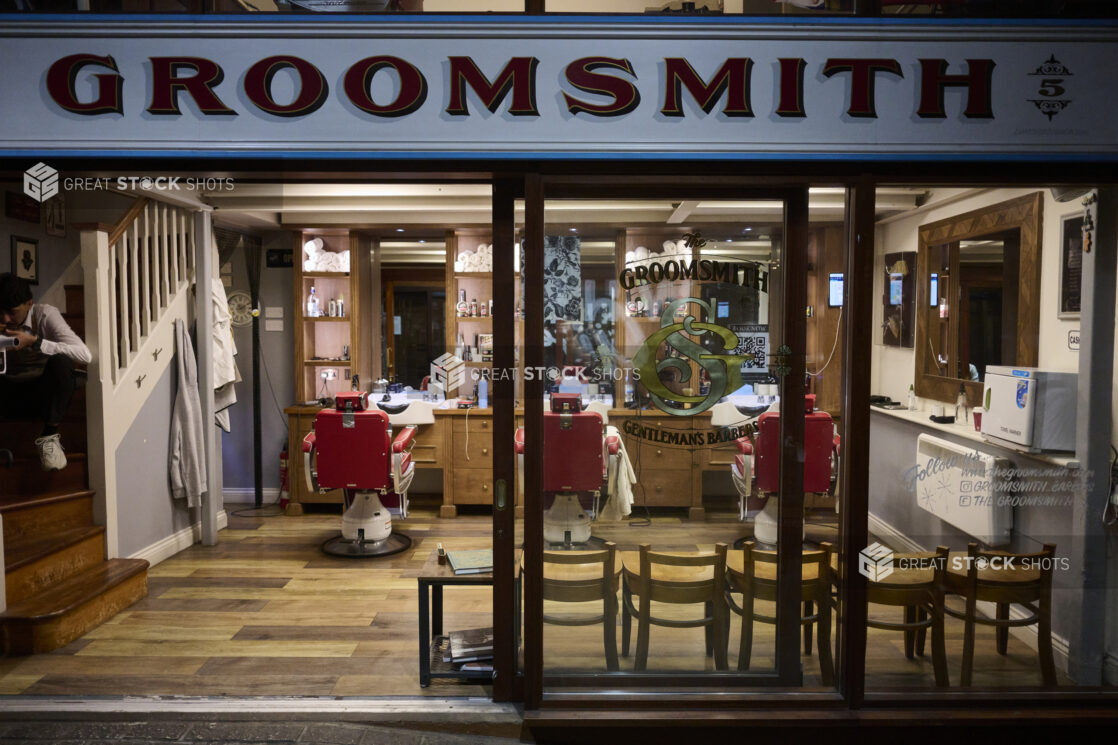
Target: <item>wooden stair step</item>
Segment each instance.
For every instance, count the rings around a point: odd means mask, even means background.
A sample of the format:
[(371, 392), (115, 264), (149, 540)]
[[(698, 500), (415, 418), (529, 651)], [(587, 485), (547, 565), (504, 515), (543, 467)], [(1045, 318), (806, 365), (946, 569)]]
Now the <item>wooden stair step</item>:
[(104, 528), (100, 526), (88, 526), (60, 531), (45, 538), (5, 545), (5, 587), (8, 604), (15, 604), (28, 599), (75, 574), (104, 561)]
[[(43, 425), (42, 421), (5, 421), (0, 432), (0, 448), (10, 449), (18, 459), (34, 459), (38, 465), (38, 451), (34, 441), (41, 436)], [(84, 413), (84, 399), (79, 410), (73, 403), (59, 424), (59, 431), (63, 448), (68, 460), (74, 456), (87, 451), (87, 425)], [(0, 475), (3, 471), (4, 463), (0, 463)]]
[(48, 492), (33, 496), (25, 495), (0, 499), (0, 514), (3, 518), (3, 534), (5, 544), (18, 545), (25, 542), (40, 540), (60, 531), (93, 526), (93, 491), (87, 490)]
[(45, 653), (64, 646), (107, 620), (146, 595), (148, 561), (140, 559), (113, 559), (88, 568), (38, 593), (33, 597), (14, 604), (0, 616), (0, 624), (3, 628), (7, 655), (19, 655)]
[(30, 498), (43, 493), (52, 494), (60, 492), (75, 492), (87, 490), (89, 481), (87, 454), (79, 452), (66, 452), (68, 466), (60, 471), (43, 472), (38, 455), (30, 456), (18, 456), (10, 469), (5, 462), (0, 462), (0, 503), (7, 503), (24, 498)]

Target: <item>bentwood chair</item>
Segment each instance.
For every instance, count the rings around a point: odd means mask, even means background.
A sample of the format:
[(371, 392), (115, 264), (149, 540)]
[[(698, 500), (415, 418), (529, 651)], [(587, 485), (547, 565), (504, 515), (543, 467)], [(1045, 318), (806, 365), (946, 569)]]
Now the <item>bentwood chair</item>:
[[(713, 654), (716, 670), (728, 670), (727, 657), (728, 610), (724, 600), (725, 586), (726, 543), (718, 543), (713, 553), (699, 553), (685, 554), (652, 552), (648, 543), (639, 546), (639, 572), (626, 561), (623, 568), (622, 613), (622, 654), (628, 656), (632, 617), (638, 620), (638, 629), (634, 670), (640, 672), (647, 668), (650, 626), (655, 625), (672, 628), (704, 628), (706, 633), (706, 653)], [(669, 618), (651, 615), (653, 602), (675, 605), (702, 604), (703, 614), (696, 618)], [(632, 601), (635, 594), (639, 600), (639, 606)]]
[(618, 603), (617, 599), (619, 568), (617, 564), (616, 544), (608, 541), (602, 551), (544, 551), (543, 556), (543, 600), (559, 603), (584, 603), (598, 601), (602, 602), (602, 614), (569, 614), (544, 613), (542, 620), (546, 623), (561, 626), (586, 626), (601, 623), (603, 627), (603, 639), (607, 670), (619, 671), (616, 634)]
[[(758, 613), (754, 601), (777, 602), (777, 552), (758, 550), (752, 542), (746, 542), (741, 553), (741, 568), (734, 566), (737, 557), (732, 555), (728, 561), (726, 602), (730, 610), (742, 617), (741, 632), (737, 668), (744, 671), (750, 668), (754, 622), (777, 625), (777, 617)], [(799, 619), (805, 630), (804, 639), (805, 654), (810, 654), (811, 626), (816, 625), (818, 651), (822, 683), (827, 686), (834, 684), (834, 666), (831, 649), (831, 544), (823, 542), (818, 549), (805, 549), (802, 553), (801, 591), (800, 596), (804, 606), (804, 615)], [(740, 593), (743, 599), (740, 607), (734, 600), (733, 593)]]
[(867, 600), (869, 604), (903, 607), (905, 620), (898, 622), (867, 617), (868, 628), (903, 631), (905, 635), (905, 656), (912, 659), (915, 652), (923, 655), (923, 635), (930, 628), (932, 632), (933, 669), (936, 687), (947, 687), (949, 683), (946, 660), (944, 625), (944, 586), (949, 549), (940, 545), (933, 554), (894, 554), (894, 570), (880, 578), (867, 580)]
[[(1045, 686), (1056, 686), (1056, 678), (1051, 633), (1051, 592), (1055, 545), (1045, 543), (1041, 552), (1029, 554), (1013, 554), (997, 551), (980, 550), (977, 544), (970, 543), (966, 556), (954, 553), (946, 577), (947, 591), (965, 598), (964, 611), (945, 607), (946, 614), (963, 620), (965, 624), (961, 681), (962, 686), (971, 686), (974, 660), (975, 625), (979, 624), (996, 627), (996, 651), (1003, 656), (1007, 654), (1009, 629), (1037, 624), (1038, 654), (1042, 680)], [(995, 603), (996, 615), (992, 619), (977, 613), (978, 601)], [(1010, 604), (1022, 605), (1031, 615), (1016, 619), (1010, 618)]]

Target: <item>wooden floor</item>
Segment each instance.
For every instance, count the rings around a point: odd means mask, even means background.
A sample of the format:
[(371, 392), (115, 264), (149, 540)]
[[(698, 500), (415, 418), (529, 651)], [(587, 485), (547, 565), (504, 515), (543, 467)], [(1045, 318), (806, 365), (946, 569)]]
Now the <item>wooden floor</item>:
[[(418, 687), (416, 574), (438, 541), (450, 550), (490, 546), (490, 518), (481, 514), (439, 520), (436, 505), (418, 503), (409, 519), (394, 526), (413, 538), (413, 548), (395, 556), (371, 560), (348, 560), (322, 555), (318, 545), (338, 531), (340, 518), (336, 513), (262, 518), (232, 516), (216, 547), (193, 547), (151, 569), (148, 597), (102, 626), (54, 653), (0, 660), (0, 694), (45, 695), (311, 696), (490, 695), (485, 686), (437, 680), (427, 689)], [(688, 522), (676, 513), (657, 514), (648, 525), (597, 525), (595, 533), (630, 551), (643, 541), (663, 550), (704, 550), (720, 540), (731, 543), (744, 532), (734, 513), (714, 513), (703, 523)], [(930, 658), (906, 660), (900, 633), (870, 630), (867, 664), (867, 689), (933, 686)], [(1016, 686), (1040, 683), (1034, 652), (1012, 636), (1007, 657), (995, 654), (993, 632), (980, 628), (976, 649), (975, 686)], [(544, 638), (546, 671), (604, 672), (601, 626), (576, 628), (546, 626)], [(698, 672), (714, 668), (705, 654), (702, 630), (653, 628), (651, 635), (649, 671)], [(445, 593), (445, 628), (470, 628), (491, 625), (490, 589), (450, 588)], [(773, 628), (759, 625), (755, 634), (753, 670), (772, 669)], [(948, 619), (948, 658), (953, 682), (959, 681), (962, 623)], [(806, 686), (819, 686), (817, 657), (803, 657)], [(730, 665), (736, 661), (739, 624), (735, 617), (730, 634)], [(828, 538), (828, 528), (809, 525), (809, 538)], [(871, 609), (871, 613), (898, 616), (901, 609)], [(632, 670), (632, 657), (621, 659), (621, 671)]]

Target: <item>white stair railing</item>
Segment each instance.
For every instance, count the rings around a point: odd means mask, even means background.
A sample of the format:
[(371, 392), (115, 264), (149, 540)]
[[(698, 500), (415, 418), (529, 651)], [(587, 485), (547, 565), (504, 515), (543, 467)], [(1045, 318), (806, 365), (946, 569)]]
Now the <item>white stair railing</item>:
[(188, 209), (140, 197), (115, 227), (96, 224), (79, 225), (85, 286), (86, 341), (92, 352), (87, 388), (88, 462), (92, 489), (96, 490), (96, 520), (106, 528), (106, 553), (110, 559), (119, 556), (116, 513), (116, 450), (136, 419), (155, 386), (174, 357), (174, 321), (179, 318), (188, 319), (193, 309), (190, 290), (194, 283), (196, 247), (205, 237), (196, 235), (194, 214)]

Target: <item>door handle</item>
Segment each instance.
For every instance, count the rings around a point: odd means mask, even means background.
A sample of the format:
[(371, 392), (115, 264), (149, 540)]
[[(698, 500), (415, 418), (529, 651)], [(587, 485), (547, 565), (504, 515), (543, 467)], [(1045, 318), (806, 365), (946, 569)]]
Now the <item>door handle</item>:
[(502, 511), (507, 508), (507, 483), (505, 479), (497, 479), (495, 486), (495, 510)]

